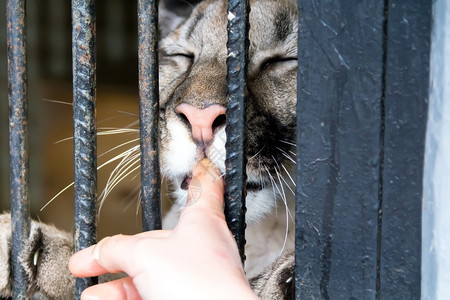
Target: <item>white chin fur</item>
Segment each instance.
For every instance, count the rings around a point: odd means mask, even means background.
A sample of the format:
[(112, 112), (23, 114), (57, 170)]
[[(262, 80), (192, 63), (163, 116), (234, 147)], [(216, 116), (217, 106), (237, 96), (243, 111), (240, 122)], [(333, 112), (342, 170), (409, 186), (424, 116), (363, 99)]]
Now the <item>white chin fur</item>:
[(190, 137), (189, 131), (185, 126), (178, 122), (168, 122), (167, 127), (169, 133), (170, 139), (167, 146), (167, 151), (163, 151), (162, 156), (164, 168), (163, 171), (165, 176), (171, 179), (175, 179), (190, 173), (197, 160), (197, 148)]

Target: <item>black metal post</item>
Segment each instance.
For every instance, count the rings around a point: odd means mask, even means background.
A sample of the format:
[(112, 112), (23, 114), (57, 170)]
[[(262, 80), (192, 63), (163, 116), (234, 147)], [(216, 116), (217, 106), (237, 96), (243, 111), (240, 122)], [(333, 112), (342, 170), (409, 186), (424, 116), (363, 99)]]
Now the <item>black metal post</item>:
[(384, 147), (382, 155), (383, 164), (381, 182), (383, 187), (380, 207), (382, 222), (380, 222), (378, 299), (421, 299), (421, 251), (422, 231), (423, 168), (429, 92), (430, 39), (433, 26), (432, 4), (436, 1), (408, 1), (390, 0), (387, 9), (385, 68), (384, 87)]
[(13, 284), (13, 293), (12, 295), (14, 299), (25, 299), (28, 285), (28, 279), (25, 272), (22, 268), (19, 261), (19, 256), (30, 231), (29, 200), (29, 186), (28, 131), (28, 122), (27, 118), (28, 112), (27, 85), (27, 60), (26, 51), (27, 39), (26, 16), (25, 0), (7, 0), (7, 40), (8, 54), (9, 122), (10, 166), (10, 190), (11, 212), (12, 231), (11, 252), (11, 257)]
[[(96, 207), (97, 191), (96, 130), (96, 104), (95, 100), (96, 94), (96, 72), (95, 9), (95, 0), (72, 0), (72, 19), (73, 91), (74, 147), (74, 186), (75, 208), (75, 252), (96, 243)], [(97, 278), (77, 278), (76, 285), (76, 296), (79, 300), (82, 291), (89, 286), (97, 282)]]
[(228, 87), (227, 96), (228, 100), (227, 113), (227, 121), (226, 132), (227, 136), (226, 149), (226, 158), (225, 162), (226, 170), (225, 212), (227, 223), (237, 242), (242, 261), (245, 261), (244, 247), (246, 242), (245, 239), (245, 214), (246, 210), (245, 203), (245, 185), (246, 179), (245, 168), (246, 164), (245, 149), (245, 101), (246, 87), (248, 40), (248, 28), (249, 4), (247, 0), (230, 0), (228, 6), (228, 35), (227, 48), (228, 52), (227, 59), (227, 79)]
[(141, 175), (142, 221), (144, 231), (161, 229), (161, 194), (160, 189), (161, 185), (159, 165), (159, 149), (158, 145), (159, 129), (159, 107), (158, 74), (158, 5), (156, 0), (138, 0), (138, 37), (139, 47), (138, 51), (139, 61), (139, 88), (140, 110), (140, 136), (141, 158)]
[[(384, 1), (323, 1), (301, 0), (299, 4), (298, 57), (297, 149), (296, 222), (296, 299), (376, 299), (378, 218), (380, 173), (380, 146), (383, 85), (383, 29), (385, 10)], [(398, 300), (403, 297), (391, 297)]]

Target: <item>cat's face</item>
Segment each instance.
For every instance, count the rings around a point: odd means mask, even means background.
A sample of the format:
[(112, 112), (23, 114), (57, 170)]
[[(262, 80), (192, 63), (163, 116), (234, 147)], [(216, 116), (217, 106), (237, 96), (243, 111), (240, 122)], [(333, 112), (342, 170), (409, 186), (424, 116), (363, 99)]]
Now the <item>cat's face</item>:
[[(179, 27), (160, 42), (161, 53), (160, 64), (161, 147), (161, 162), (163, 174), (173, 182), (176, 196), (181, 203), (187, 196), (187, 185), (192, 167), (205, 156), (217, 165), (221, 171), (225, 173), (225, 158), (226, 126), (225, 109), (227, 105), (226, 90), (226, 81), (227, 1), (206, 1), (201, 3)], [(295, 123), (297, 56), (297, 8), (294, 1), (264, 1), (251, 1), (250, 26), (249, 38), (250, 42), (246, 96), (247, 174), (247, 220), (251, 222), (259, 219), (270, 211), (275, 204), (277, 197), (284, 197), (291, 192), (293, 184), (293, 167), (295, 159)]]

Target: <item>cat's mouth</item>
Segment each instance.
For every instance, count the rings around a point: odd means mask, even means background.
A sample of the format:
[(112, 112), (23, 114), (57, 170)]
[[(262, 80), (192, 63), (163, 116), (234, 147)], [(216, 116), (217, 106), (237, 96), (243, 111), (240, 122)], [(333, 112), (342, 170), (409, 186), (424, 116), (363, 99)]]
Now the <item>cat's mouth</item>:
[[(251, 181), (247, 181), (246, 186), (247, 193), (248, 192), (257, 192), (263, 189), (264, 187), (264, 183)], [(188, 189), (188, 187), (192, 179), (192, 176), (189, 175), (184, 178), (184, 179), (181, 183), (180, 188), (187, 191)]]
[(188, 190), (188, 187), (192, 179), (192, 177), (190, 176), (186, 176), (182, 182), (180, 186), (180, 188), (184, 190)]

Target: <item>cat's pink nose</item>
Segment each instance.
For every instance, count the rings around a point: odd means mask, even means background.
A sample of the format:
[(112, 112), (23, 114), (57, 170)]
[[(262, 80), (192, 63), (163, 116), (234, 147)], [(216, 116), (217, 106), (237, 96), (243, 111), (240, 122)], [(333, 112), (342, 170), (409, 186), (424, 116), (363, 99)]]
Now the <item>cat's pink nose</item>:
[(211, 105), (203, 109), (200, 109), (186, 103), (182, 103), (175, 108), (176, 113), (183, 119), (190, 124), (193, 138), (197, 143), (201, 143), (203, 145), (207, 145), (211, 143), (213, 139), (215, 130), (220, 127), (226, 123), (226, 108), (220, 105), (216, 104)]

